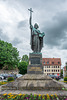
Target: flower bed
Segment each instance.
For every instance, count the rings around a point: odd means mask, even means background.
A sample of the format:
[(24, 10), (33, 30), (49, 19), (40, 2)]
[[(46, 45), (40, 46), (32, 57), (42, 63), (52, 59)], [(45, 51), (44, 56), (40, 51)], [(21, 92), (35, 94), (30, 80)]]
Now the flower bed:
[(7, 81), (1, 81), (0, 84), (1, 85), (7, 84)]
[(2, 81), (0, 82), (0, 86), (8, 83), (9, 82), (13, 82), (14, 80), (10, 81)]
[(34, 94), (35, 95), (31, 94), (30, 95), (26, 94), (20, 94), (22, 93), (18, 94), (14, 94), (10, 93), (9, 94), (5, 93), (6, 94), (0, 95), (0, 100), (67, 100), (67, 96), (58, 96), (55, 94), (56, 95), (52, 95), (46, 94), (48, 95), (42, 94), (44, 95), (38, 94), (40, 95)]

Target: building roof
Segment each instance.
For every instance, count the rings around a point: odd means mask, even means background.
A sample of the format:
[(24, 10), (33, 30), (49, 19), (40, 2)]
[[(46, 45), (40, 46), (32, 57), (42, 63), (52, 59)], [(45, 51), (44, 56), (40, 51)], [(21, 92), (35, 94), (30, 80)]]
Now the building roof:
[(53, 65), (57, 65), (61, 66), (61, 58), (42, 58), (42, 63), (44, 66)]

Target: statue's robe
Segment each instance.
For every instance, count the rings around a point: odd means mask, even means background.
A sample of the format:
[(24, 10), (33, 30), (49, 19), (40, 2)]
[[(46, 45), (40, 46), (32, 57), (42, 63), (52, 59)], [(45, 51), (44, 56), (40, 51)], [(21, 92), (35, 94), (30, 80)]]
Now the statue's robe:
[(40, 32), (40, 31), (36, 29), (32, 26), (31, 27), (32, 32), (31, 35), (31, 49), (35, 52), (40, 52), (43, 46), (43, 37), (45, 34)]

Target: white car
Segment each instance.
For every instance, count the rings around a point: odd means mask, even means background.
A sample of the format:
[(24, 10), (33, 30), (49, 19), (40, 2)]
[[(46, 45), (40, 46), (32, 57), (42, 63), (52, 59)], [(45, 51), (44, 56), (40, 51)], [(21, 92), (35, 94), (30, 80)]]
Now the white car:
[(16, 77), (18, 78), (24, 75), (20, 74), (17, 74)]
[(0, 75), (0, 79), (4, 79), (4, 77)]

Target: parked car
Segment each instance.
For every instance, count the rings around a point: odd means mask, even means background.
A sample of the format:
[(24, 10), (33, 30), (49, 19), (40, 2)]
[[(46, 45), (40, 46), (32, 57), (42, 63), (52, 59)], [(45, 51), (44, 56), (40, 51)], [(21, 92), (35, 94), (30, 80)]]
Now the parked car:
[(53, 75), (47, 75), (49, 76), (53, 79), (56, 77)]
[(4, 77), (0, 75), (0, 79), (4, 79)]
[(16, 74), (17, 79), (18, 78), (24, 75), (20, 74)]
[(56, 76), (55, 79), (58, 80), (62, 78), (60, 76)]
[(56, 75), (47, 75), (49, 76), (53, 79), (59, 80), (61, 77)]
[(4, 79), (7, 79), (9, 74), (2, 74), (0, 75), (4, 77)]

